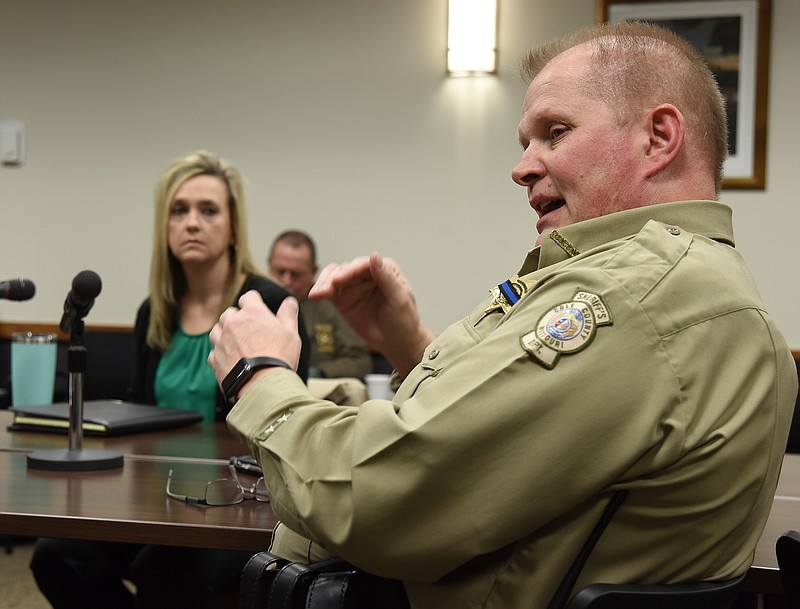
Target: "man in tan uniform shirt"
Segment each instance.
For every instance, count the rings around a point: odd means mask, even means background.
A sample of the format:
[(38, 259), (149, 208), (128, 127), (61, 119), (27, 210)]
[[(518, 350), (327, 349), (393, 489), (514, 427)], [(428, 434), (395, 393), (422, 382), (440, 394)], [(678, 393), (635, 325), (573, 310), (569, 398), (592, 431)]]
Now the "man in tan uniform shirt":
[[(281, 525), (272, 550), (297, 561), (337, 553), (372, 573), (402, 580), (411, 608), (544, 609), (615, 490), (629, 493), (589, 558), (574, 589), (596, 582), (665, 583), (728, 579), (747, 570), (772, 503), (797, 388), (796, 371), (788, 347), (764, 309), (751, 275), (734, 247), (730, 208), (717, 201), (726, 149), (725, 117), (716, 84), (696, 52), (668, 33), (649, 25), (623, 23), (594, 29), (532, 51), (524, 65), (530, 81), (518, 130), (523, 153), (511, 177), (526, 189), (540, 235), (517, 275), (497, 285), (469, 316), (436, 336), (419, 319), (411, 290), (395, 262), (375, 254), (324, 270), (310, 296), (330, 298), (369, 344), (380, 345), (402, 382), (393, 401), (373, 400), (353, 409), (313, 400), (295, 374), (283, 368), (263, 368), (234, 393), (239, 399), (228, 418), (229, 427), (258, 454)], [(273, 319), (254, 297), (244, 295), (240, 310), (226, 310), (211, 335), (215, 346), (209, 360), (221, 380), (242, 356), (272, 356), (294, 364), (299, 347), (294, 337), (296, 305), (288, 304)]]

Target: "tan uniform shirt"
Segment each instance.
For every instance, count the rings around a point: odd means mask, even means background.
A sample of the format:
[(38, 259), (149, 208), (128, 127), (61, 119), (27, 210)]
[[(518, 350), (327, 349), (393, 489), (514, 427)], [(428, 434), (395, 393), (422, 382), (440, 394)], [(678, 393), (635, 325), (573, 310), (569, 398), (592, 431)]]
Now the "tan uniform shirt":
[(327, 378), (348, 377), (363, 379), (372, 369), (371, 356), (365, 344), (331, 303), (325, 300), (315, 301), (305, 300), (299, 304), (305, 323), (307, 334), (311, 341), (310, 365), (319, 368)]
[[(513, 307), (497, 310), (493, 296), (436, 338), (400, 387), (394, 402), (372, 400), (358, 408), (338, 407), (312, 399), (301, 381), (289, 371), (276, 371), (255, 382), (227, 417), (233, 431), (253, 448), (263, 466), (276, 514), (293, 530), (374, 573), (403, 580), (413, 609), (482, 607), (487, 609), (544, 608), (616, 488), (630, 492), (586, 563), (576, 588), (592, 582), (670, 582), (728, 578), (746, 571), (771, 506), (797, 389), (797, 375), (790, 351), (762, 305), (752, 277), (733, 245), (730, 208), (715, 202), (681, 202), (622, 212), (561, 228), (560, 245), (550, 238), (529, 256), (520, 274), (528, 289)], [(292, 546), (290, 534), (274, 548), (297, 559), (306, 555), (310, 545)]]

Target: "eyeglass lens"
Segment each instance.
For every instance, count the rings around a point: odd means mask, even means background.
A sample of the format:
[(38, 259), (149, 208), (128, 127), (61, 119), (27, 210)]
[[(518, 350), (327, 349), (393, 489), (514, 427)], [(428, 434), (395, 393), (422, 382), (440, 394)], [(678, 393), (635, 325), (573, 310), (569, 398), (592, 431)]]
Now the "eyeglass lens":
[(242, 502), (246, 499), (253, 499), (257, 501), (266, 502), (270, 500), (266, 484), (263, 478), (259, 478), (255, 484), (249, 488), (243, 488), (236, 480), (230, 479), (220, 479), (208, 482), (206, 488), (205, 498), (208, 505), (218, 506), (227, 505), (231, 505)]
[(206, 503), (213, 506), (232, 505), (243, 501), (244, 497), (241, 486), (234, 479), (218, 479), (207, 483), (205, 495)]

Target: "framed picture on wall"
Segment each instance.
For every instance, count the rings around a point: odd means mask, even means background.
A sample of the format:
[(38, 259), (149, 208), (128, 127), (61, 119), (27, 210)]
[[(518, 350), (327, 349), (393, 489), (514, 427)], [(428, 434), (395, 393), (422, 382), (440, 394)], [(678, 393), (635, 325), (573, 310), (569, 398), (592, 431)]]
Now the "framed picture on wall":
[(612, 22), (634, 20), (653, 22), (672, 30), (697, 46), (708, 62), (719, 84), (727, 105), (729, 137), (729, 157), (725, 165), (723, 187), (730, 189), (765, 189), (769, 50), (771, 7), (771, 0), (596, 0), (597, 20)]

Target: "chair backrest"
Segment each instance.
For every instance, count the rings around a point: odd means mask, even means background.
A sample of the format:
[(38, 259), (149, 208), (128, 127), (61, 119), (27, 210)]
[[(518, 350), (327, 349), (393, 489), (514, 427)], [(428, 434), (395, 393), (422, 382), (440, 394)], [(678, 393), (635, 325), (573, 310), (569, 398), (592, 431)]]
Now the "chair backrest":
[(624, 584), (592, 584), (579, 591), (567, 604), (566, 609), (727, 609), (734, 603), (745, 574), (731, 580), (662, 585)]
[(782, 580), (787, 607), (800, 607), (800, 533), (791, 529), (784, 534), (776, 541), (776, 554)]
[(135, 342), (133, 333), (120, 331), (114, 332), (103, 331), (97, 332), (87, 330), (85, 336), (85, 345), (87, 352), (87, 364), (84, 380), (84, 399), (115, 399), (126, 400), (130, 399), (129, 390), (132, 370), (134, 366)]
[[(800, 394), (799, 392), (796, 401), (794, 411), (787, 442), (786, 452), (793, 453), (800, 453)], [(800, 360), (796, 359), (795, 361), (797, 369), (798, 377), (800, 379)]]

